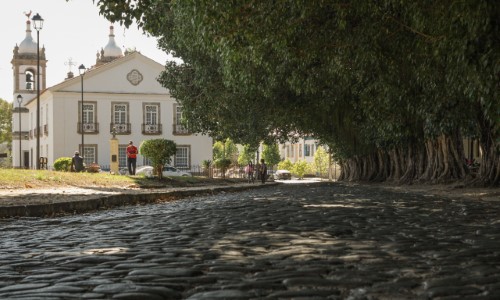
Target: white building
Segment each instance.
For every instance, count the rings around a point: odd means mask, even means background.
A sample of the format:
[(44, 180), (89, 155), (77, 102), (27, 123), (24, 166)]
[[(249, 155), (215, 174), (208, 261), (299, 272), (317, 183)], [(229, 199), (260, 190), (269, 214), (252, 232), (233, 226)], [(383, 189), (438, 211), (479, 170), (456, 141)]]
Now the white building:
[(314, 154), (318, 147), (318, 140), (308, 137), (300, 137), (297, 141), (293, 142), (287, 142), (279, 145), (280, 155), (283, 160), (289, 159), (293, 163), (301, 160), (305, 161), (309, 163), (314, 163)]
[[(112, 128), (116, 129), (116, 137), (119, 141), (119, 167), (126, 167), (125, 149), (130, 139), (138, 146), (143, 140), (160, 138), (172, 140), (177, 144), (177, 152), (171, 164), (181, 168), (189, 169), (205, 160), (212, 159), (212, 139), (207, 136), (193, 134), (180, 124), (182, 110), (166, 89), (160, 85), (156, 79), (165, 67), (138, 52), (125, 53), (116, 45), (112, 27), (110, 27), (109, 42), (97, 55), (96, 64), (86, 70), (83, 76), (74, 77), (71, 71), (64, 81), (51, 87), (46, 88), (46, 67), (45, 48), (40, 49), (39, 78), (40, 82), (39, 123), (39, 140), (37, 136), (37, 45), (31, 35), (30, 21), (27, 20), (25, 39), (15, 48), (12, 61), (14, 82), (13, 141), (12, 157), (14, 167), (36, 168), (38, 155), (49, 167), (60, 157), (71, 157), (77, 149), (82, 154), (86, 163), (96, 162), (105, 169), (110, 166), (110, 141)], [(138, 166), (148, 163), (146, 159), (139, 155), (137, 161)], [(20, 106), (17, 101), (18, 95), (23, 96)], [(19, 127), (19, 115), (22, 119)]]

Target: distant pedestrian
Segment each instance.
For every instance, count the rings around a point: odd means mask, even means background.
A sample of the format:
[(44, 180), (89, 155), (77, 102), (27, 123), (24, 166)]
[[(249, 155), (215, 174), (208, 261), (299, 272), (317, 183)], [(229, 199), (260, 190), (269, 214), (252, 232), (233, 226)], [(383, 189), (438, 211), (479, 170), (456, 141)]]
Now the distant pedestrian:
[(267, 166), (264, 159), (261, 159), (261, 162), (259, 170), (260, 174), (260, 176), (262, 184), (264, 184), (266, 180), (267, 176)]
[(136, 169), (136, 162), (138, 151), (137, 147), (133, 144), (133, 141), (129, 141), (129, 144), (126, 149), (127, 159), (127, 163), (129, 174), (130, 175), (135, 175)]
[(80, 156), (78, 151), (75, 151), (73, 158), (72, 156), (71, 168), (71, 172), (80, 172), (84, 170), (85, 169), (84, 167), (83, 158)]
[(245, 167), (245, 171), (247, 178), (248, 183), (254, 183), (255, 179), (254, 174), (254, 166), (252, 162), (250, 161), (249, 161), (247, 166)]

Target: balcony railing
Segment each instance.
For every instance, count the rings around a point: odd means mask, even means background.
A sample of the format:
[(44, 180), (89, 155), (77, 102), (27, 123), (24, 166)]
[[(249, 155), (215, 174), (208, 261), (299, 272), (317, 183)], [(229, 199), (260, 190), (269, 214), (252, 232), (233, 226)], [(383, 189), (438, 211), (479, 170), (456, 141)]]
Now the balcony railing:
[(189, 135), (191, 134), (188, 128), (182, 125), (174, 124), (173, 127), (173, 134), (176, 135)]
[[(98, 134), (99, 132), (99, 123), (84, 123), (83, 126), (83, 130), (85, 134)], [(82, 123), (80, 121), (77, 125), (77, 132), (80, 133), (81, 133), (82, 125), (81, 127)]]
[(131, 132), (131, 124), (129, 123), (110, 123), (110, 132), (113, 132), (113, 127), (115, 130), (116, 134), (130, 134)]
[(142, 134), (147, 135), (158, 135), (162, 134), (162, 124), (142, 124)]

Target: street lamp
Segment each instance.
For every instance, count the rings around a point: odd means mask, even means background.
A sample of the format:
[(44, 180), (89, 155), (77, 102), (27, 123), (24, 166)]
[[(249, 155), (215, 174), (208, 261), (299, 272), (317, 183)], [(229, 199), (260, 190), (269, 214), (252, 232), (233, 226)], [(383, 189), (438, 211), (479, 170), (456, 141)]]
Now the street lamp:
[(81, 144), (82, 146), (81, 147), (82, 157), (84, 157), (84, 107), (83, 88), (83, 77), (85, 73), (85, 67), (82, 63), (78, 68), (81, 79)]
[(37, 32), (37, 101), (36, 124), (37, 133), (36, 140), (36, 169), (39, 170), (40, 168), (40, 55), (39, 36), (39, 32), (43, 27), (44, 19), (37, 13), (32, 19), (34, 28)]
[(19, 118), (19, 168), (22, 168), (22, 148), (21, 141), (22, 143), (21, 130), (21, 104), (23, 100), (22, 94), (21, 96), (20, 93), (17, 97), (18, 106)]

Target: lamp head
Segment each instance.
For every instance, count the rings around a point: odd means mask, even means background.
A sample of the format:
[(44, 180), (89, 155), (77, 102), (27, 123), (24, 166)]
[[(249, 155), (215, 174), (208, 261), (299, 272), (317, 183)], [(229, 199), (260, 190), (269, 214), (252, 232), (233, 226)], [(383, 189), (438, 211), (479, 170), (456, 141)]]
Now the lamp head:
[(81, 64), (78, 69), (79, 70), (79, 74), (82, 75), (84, 74), (86, 70), (84, 65), (82, 64)]
[(43, 24), (44, 20), (38, 13), (32, 17), (33, 24), (34, 28), (38, 31), (42, 29), (43, 28)]
[(22, 103), (23, 99), (22, 95), (19, 94), (17, 97), (17, 101), (20, 105)]

